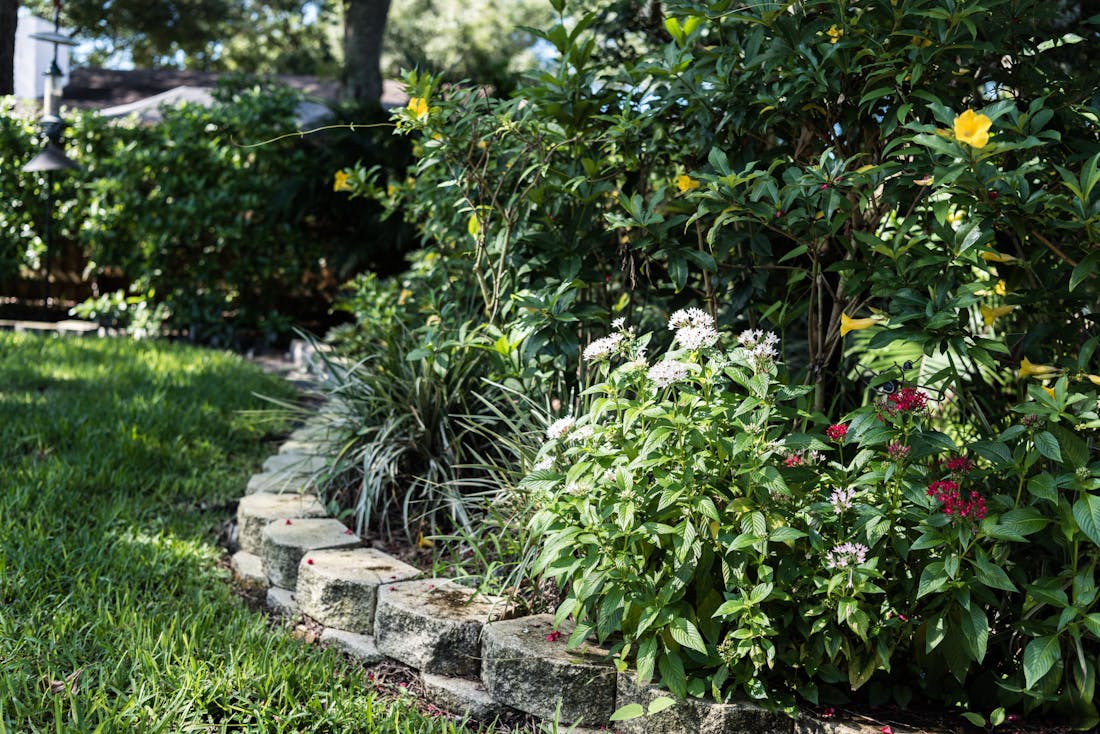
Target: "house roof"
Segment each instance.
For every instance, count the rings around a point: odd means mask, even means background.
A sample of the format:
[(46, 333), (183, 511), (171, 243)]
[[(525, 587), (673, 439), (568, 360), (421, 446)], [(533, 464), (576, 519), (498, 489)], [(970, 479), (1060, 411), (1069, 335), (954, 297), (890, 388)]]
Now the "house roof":
[[(83, 109), (102, 109), (126, 105), (182, 87), (203, 88), (214, 88), (223, 73), (172, 69), (159, 69), (113, 70), (97, 68), (73, 68), (70, 73), (62, 98), (62, 105)], [(340, 99), (339, 82), (311, 76), (276, 75), (271, 77), (321, 101), (333, 102)], [(386, 79), (381, 102), (386, 107), (404, 105), (407, 99), (400, 82)]]

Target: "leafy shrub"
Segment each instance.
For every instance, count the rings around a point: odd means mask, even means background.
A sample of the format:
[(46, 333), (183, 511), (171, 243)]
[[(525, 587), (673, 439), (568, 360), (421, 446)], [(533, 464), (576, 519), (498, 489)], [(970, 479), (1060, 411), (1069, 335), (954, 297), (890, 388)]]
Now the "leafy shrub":
[(575, 644), (589, 635), (613, 641), (617, 656), (635, 663), (641, 680), (657, 677), (677, 695), (728, 697), (734, 690), (776, 703), (845, 701), (854, 696), (906, 705), (915, 697), (986, 710), (1006, 706), (1027, 710), (1052, 702), (1086, 728), (1098, 722), (1091, 691), (1100, 639), (1096, 560), (1100, 555), (1100, 463), (1090, 461), (1088, 444), (1100, 426), (1094, 377), (1067, 371), (1049, 391), (1033, 384), (1029, 400), (1015, 407), (1015, 418), (994, 438), (960, 444), (934, 426), (944, 402), (918, 386), (893, 387), (822, 433), (795, 407), (811, 386), (789, 387), (780, 375), (776, 336), (746, 329), (732, 345), (714, 329), (712, 317), (695, 309), (674, 313), (675, 348), (651, 364), (645, 357), (645, 342), (622, 328), (589, 347), (586, 357), (598, 363), (600, 376), (586, 392), (586, 411), (551, 425), (540, 468), (525, 481), (544, 497), (533, 527), (543, 536), (538, 568), (569, 590), (556, 618), (576, 617)]

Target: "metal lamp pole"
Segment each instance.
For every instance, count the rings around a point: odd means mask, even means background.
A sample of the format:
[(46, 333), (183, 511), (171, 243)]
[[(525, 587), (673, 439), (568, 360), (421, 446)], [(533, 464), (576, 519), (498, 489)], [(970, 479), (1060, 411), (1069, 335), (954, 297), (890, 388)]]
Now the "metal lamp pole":
[(59, 19), (62, 1), (54, 0), (54, 31), (32, 34), (31, 38), (53, 43), (53, 58), (45, 73), (45, 80), (43, 100), (43, 113), (40, 124), (45, 142), (43, 150), (22, 167), (25, 172), (46, 172), (46, 186), (45, 219), (43, 231), (46, 248), (44, 260), (43, 289), (43, 310), (48, 312), (50, 296), (50, 273), (52, 252), (54, 193), (54, 172), (67, 169), (78, 169), (78, 165), (64, 154), (61, 143), (65, 122), (58, 116), (63, 76), (57, 61), (59, 45), (73, 46), (77, 43), (60, 31)]

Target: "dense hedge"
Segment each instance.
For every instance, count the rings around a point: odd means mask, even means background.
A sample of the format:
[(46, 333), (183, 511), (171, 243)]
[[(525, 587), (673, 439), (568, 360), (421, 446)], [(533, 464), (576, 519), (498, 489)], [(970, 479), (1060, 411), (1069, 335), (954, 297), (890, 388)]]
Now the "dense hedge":
[[(188, 105), (163, 111), (163, 122), (153, 125), (106, 121), (90, 113), (69, 115), (66, 150), (82, 169), (56, 178), (59, 207), (58, 251), (68, 251), (93, 280), (106, 273), (122, 279), (136, 297), (164, 305), (172, 328), (185, 331), (194, 340), (227, 344), (250, 338), (273, 338), (287, 333), (293, 321), (322, 318), (339, 283), (369, 266), (388, 272), (401, 266), (401, 228), (380, 222), (381, 207), (350, 204), (332, 189), (332, 169), (349, 157), (400, 165), (404, 148), (382, 128), (352, 133), (347, 130), (303, 138), (295, 135), (257, 145), (295, 130), (294, 110), (301, 96), (283, 86), (237, 83), (218, 89), (214, 106)], [(8, 115), (0, 128), (0, 190), (4, 198), (4, 214), (0, 216), (0, 274), (11, 278), (22, 264), (36, 265), (43, 246), (39, 237), (43, 178), (23, 174), (19, 169), (38, 147), (32, 122)]]

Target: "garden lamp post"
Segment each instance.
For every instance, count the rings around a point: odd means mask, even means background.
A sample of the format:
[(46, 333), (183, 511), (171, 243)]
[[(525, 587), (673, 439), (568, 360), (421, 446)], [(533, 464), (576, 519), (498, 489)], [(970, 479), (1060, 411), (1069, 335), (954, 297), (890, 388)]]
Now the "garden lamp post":
[(54, 31), (31, 34), (30, 38), (53, 43), (53, 58), (44, 75), (43, 113), (40, 124), (45, 142), (42, 151), (22, 167), (25, 172), (45, 172), (46, 178), (44, 233), (45, 249), (43, 283), (43, 311), (48, 310), (50, 297), (50, 272), (52, 249), (54, 195), (53, 188), (55, 172), (67, 169), (75, 169), (79, 166), (65, 155), (61, 143), (62, 135), (65, 124), (58, 114), (62, 87), (63, 75), (57, 60), (59, 45), (73, 46), (77, 43), (59, 30), (60, 0), (54, 0)]

